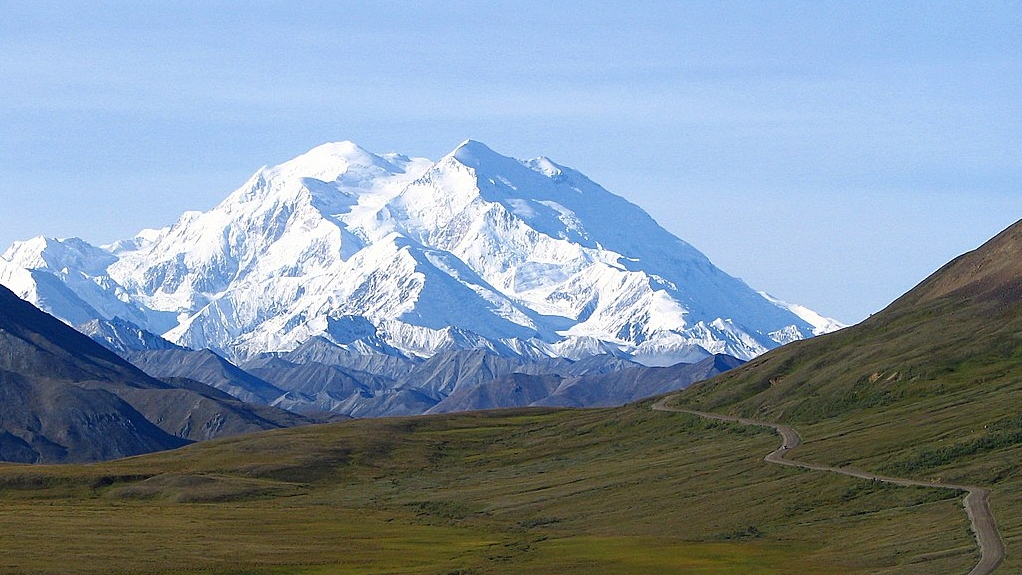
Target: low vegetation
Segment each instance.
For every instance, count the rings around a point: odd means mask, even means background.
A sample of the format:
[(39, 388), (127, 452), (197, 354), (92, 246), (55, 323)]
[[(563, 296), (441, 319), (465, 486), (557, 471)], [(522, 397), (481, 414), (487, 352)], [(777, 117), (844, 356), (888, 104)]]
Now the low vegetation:
[(798, 459), (835, 466), (852, 466), (882, 474), (958, 484), (982, 485), (991, 488), (991, 507), (1007, 546), (1007, 556), (1000, 572), (1022, 573), (1022, 429), (1022, 282), (1022, 223), (1016, 224), (980, 248), (950, 263), (886, 309), (858, 325), (825, 336), (784, 346), (732, 371), (687, 389), (677, 400), (680, 405), (788, 423), (799, 429), (806, 441), (797, 454)]
[(393, 574), (628, 573), (768, 574), (789, 573), (965, 573), (978, 555), (958, 498), (941, 490), (878, 486), (862, 481), (764, 464), (761, 457), (777, 445), (777, 437), (765, 429), (703, 420), (686, 414), (654, 412), (645, 404), (605, 410), (521, 410), (400, 419), (366, 420), (269, 432), (198, 444), (177, 450), (88, 466), (0, 466), (0, 571), (23, 573), (309, 573)]

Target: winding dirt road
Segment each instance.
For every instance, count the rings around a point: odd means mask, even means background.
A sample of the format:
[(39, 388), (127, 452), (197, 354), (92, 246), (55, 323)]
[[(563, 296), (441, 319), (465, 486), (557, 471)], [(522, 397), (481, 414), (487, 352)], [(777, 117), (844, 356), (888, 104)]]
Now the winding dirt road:
[(775, 430), (782, 438), (782, 446), (765, 456), (764, 460), (773, 464), (839, 474), (858, 478), (904, 486), (917, 486), (948, 489), (967, 493), (963, 501), (964, 508), (969, 518), (981, 552), (981, 559), (967, 575), (991, 575), (1004, 560), (1005, 548), (989, 506), (989, 489), (981, 487), (940, 483), (882, 476), (848, 467), (839, 468), (791, 460), (786, 458), (787, 453), (802, 444), (801, 436), (790, 426), (738, 417), (669, 407), (665, 404), (673, 395), (657, 401), (652, 407), (654, 410), (687, 413), (710, 419), (741, 423), (745, 425), (769, 427)]

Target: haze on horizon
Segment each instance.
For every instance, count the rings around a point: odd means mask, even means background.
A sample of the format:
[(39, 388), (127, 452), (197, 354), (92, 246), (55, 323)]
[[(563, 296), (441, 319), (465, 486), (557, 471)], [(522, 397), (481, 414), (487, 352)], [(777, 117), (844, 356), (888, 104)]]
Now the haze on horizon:
[(44, 2), (5, 6), (0, 28), (0, 102), (0, 249), (31, 236), (79, 236), (96, 244), (130, 236), (142, 228), (168, 226), (185, 210), (208, 210), (262, 166), (276, 164), (327, 141), (352, 140), (377, 153), (393, 151), (435, 159), (470, 137), (504, 154), (526, 159), (541, 155), (577, 169), (647, 210), (667, 229), (755, 288), (851, 324), (878, 310), (950, 259), (977, 246), (1022, 216), (1022, 5), (1012, 2), (957, 3), (907, 2), (897, 4), (658, 2), (602, 3), (597, 13), (584, 2), (504, 2), (479, 5), (470, 2), (370, 3), (359, 6), (258, 2), (239, 9), (224, 3), (80, 3)]

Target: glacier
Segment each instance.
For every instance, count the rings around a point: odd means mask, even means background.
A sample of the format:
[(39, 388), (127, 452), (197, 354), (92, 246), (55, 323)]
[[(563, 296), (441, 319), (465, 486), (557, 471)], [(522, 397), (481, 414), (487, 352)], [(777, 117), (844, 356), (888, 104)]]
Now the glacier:
[(289, 352), (316, 338), (353, 352), (426, 358), (452, 350), (484, 350), (500, 355), (533, 359), (614, 354), (654, 366), (696, 361), (720, 353), (748, 360), (778, 345), (839, 329), (841, 324), (804, 307), (763, 294), (717, 268), (699, 251), (663, 228), (641, 208), (608, 191), (579, 172), (543, 157), (524, 161), (504, 156), (470, 139), (437, 161), (394, 153), (376, 154), (347, 141), (321, 145), (281, 165), (262, 168), (209, 212), (185, 212), (175, 224), (105, 246), (93, 246), (80, 239), (35, 238), (13, 244), (0, 259), (0, 284), (71, 325), (119, 319), (184, 348), (208, 349), (238, 362), (269, 352)]

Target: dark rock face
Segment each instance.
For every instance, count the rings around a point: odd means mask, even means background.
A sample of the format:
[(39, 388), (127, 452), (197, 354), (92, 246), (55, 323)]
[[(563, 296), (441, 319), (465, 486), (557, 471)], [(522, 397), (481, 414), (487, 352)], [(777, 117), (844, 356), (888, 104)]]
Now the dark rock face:
[(27, 463), (46, 462), (82, 462), (121, 457), (181, 446), (189, 442), (164, 431), (149, 421), (128, 403), (104, 388), (115, 386), (130, 388), (158, 385), (118, 357), (62, 323), (21, 300), (8, 290), (0, 286), (0, 459)]
[(85, 462), (116, 458), (179, 447), (193, 440), (309, 422), (305, 418), (267, 407), (260, 407), (254, 411), (238, 400), (218, 396), (216, 391), (201, 384), (166, 382), (153, 379), (110, 351), (0, 286), (0, 460), (34, 463)]
[(285, 393), (281, 389), (239, 368), (224, 358), (209, 350), (193, 350), (179, 348), (173, 349), (130, 351), (123, 354), (128, 361), (151, 376), (162, 378), (186, 378), (199, 381), (247, 402), (268, 404)]
[(3, 430), (0, 440), (0, 456), (3, 460), (27, 463), (82, 462), (118, 458), (182, 446), (189, 441), (168, 434), (149, 421), (130, 405), (112, 393), (101, 390), (92, 390), (57, 381), (31, 380), (19, 374), (0, 371), (0, 426)]
[(155, 349), (180, 349), (182, 348), (128, 321), (116, 317), (111, 320), (97, 319), (75, 326), (76, 330), (88, 336), (108, 349), (117, 353)]

